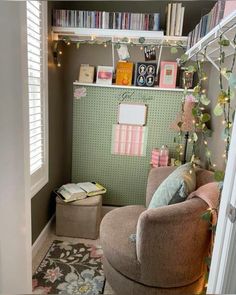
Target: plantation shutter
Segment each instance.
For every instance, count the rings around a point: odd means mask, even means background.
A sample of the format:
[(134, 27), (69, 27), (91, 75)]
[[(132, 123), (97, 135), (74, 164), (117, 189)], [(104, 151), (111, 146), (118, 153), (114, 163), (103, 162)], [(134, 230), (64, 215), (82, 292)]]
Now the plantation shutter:
[(46, 1), (27, 1), (27, 44), (28, 66), (28, 87), (29, 109), (29, 124), (30, 164), (30, 172), (32, 179), (31, 184), (33, 185), (40, 182), (45, 176), (46, 171), (45, 171), (47, 163), (47, 107), (47, 80), (46, 82), (47, 74), (46, 61), (47, 55), (44, 53), (46, 52), (45, 41), (44, 13), (43, 6)]

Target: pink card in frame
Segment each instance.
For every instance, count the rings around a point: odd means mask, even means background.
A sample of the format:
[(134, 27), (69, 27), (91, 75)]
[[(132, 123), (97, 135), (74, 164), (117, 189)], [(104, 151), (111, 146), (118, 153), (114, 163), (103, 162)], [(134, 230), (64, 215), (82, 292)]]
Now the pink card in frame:
[(161, 67), (160, 80), (159, 87), (164, 88), (175, 88), (176, 86), (177, 68), (177, 62), (162, 61), (161, 63)]

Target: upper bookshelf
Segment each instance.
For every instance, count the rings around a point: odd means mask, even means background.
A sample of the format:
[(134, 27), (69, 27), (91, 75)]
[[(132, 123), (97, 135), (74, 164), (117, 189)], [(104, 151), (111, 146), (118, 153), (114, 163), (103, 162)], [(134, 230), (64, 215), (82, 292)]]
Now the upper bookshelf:
[(215, 61), (219, 58), (220, 54), (219, 38), (223, 33), (224, 39), (230, 40), (230, 46), (224, 47), (225, 57), (229, 56), (233, 54), (235, 50), (235, 45), (233, 42), (236, 32), (236, 10), (235, 10), (226, 17), (215, 27), (206, 35), (202, 38), (194, 45), (186, 51), (189, 59), (195, 59), (197, 54), (203, 54), (211, 62), (217, 67)]
[(57, 27), (53, 27), (52, 30), (53, 37), (52, 37), (54, 41), (63, 40), (65, 37), (70, 39), (73, 42), (86, 40), (90, 39), (92, 40), (96, 39), (99, 43), (99, 41), (103, 42), (111, 40), (114, 42), (119, 42), (127, 43), (131, 42), (135, 44), (139, 44), (140, 37), (146, 38), (144, 44), (148, 45), (149, 44), (161, 44), (165, 43), (171, 45), (176, 45), (180, 42), (182, 46), (187, 46), (187, 37), (183, 36), (164, 36), (163, 31), (151, 31), (129, 30), (107, 29), (85, 28), (79, 28)]

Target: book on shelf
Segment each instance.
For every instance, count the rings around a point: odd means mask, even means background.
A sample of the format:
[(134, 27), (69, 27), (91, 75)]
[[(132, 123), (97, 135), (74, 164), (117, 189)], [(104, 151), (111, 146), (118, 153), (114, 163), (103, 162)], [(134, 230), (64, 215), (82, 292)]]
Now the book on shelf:
[(109, 85), (113, 84), (112, 83), (113, 71), (113, 67), (109, 66), (97, 66), (97, 71), (96, 84)]
[(183, 26), (185, 10), (185, 7), (182, 6), (182, 3), (169, 3), (167, 6), (166, 28), (166, 35), (169, 36), (182, 36)]
[(161, 61), (160, 72), (160, 79), (159, 86), (162, 88), (176, 88), (177, 69), (177, 62), (165, 61)]
[(57, 27), (64, 27), (87, 28), (114, 29), (125, 30), (137, 30), (160, 31), (160, 13), (157, 12), (153, 13), (140, 13), (118, 12), (94, 11), (66, 10), (59, 9), (53, 9), (53, 25)]
[(131, 86), (132, 82), (133, 70), (133, 64), (132, 62), (128, 62), (120, 61), (117, 63), (116, 72), (116, 85)]
[(94, 74), (95, 70), (94, 66), (90, 66), (89, 64), (81, 64), (80, 68), (78, 81), (81, 83), (93, 83), (94, 79)]
[(148, 63), (140, 62), (135, 65), (135, 73), (134, 84), (135, 86), (148, 87), (154, 87), (154, 86), (156, 79), (157, 64), (155, 63)]
[(71, 202), (83, 199), (87, 197), (98, 195), (106, 193), (106, 189), (101, 184), (94, 182), (85, 182), (81, 183), (69, 183), (61, 186), (56, 192), (59, 197), (65, 202)]
[(167, 16), (166, 31), (166, 35), (169, 36), (170, 34), (170, 30), (171, 16), (171, 3), (169, 3), (167, 7)]
[(199, 23), (195, 26), (194, 30), (190, 31), (188, 36), (189, 38), (188, 44), (188, 48), (190, 48), (208, 33), (216, 26), (220, 23), (223, 18), (227, 16), (231, 13), (236, 10), (236, 1), (234, 0), (218, 0), (214, 6), (209, 13), (205, 15), (201, 18)]
[(174, 36), (175, 30), (176, 14), (177, 3), (173, 3), (172, 5), (171, 12), (171, 22), (170, 35), (173, 36)]

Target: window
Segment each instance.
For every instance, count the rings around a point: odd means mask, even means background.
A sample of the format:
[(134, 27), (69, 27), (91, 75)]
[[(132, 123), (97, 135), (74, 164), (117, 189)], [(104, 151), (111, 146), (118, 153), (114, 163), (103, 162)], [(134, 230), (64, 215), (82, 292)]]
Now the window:
[(48, 130), (47, 105), (48, 101), (47, 96), (48, 96), (47, 77), (47, 5), (46, 1), (27, 1), (27, 48), (28, 72), (28, 87), (29, 109), (29, 136), (30, 164), (31, 186), (31, 193), (33, 197), (48, 181)]

